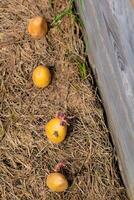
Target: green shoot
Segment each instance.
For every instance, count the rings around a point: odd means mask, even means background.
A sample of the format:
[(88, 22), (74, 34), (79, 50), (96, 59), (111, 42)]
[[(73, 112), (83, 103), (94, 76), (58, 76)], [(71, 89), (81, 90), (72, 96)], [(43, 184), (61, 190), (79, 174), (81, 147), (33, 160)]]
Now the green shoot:
[(79, 0), (80, 2), (81, 9), (83, 6), (83, 0)]
[(87, 75), (87, 68), (85, 63), (79, 63), (79, 68), (80, 74), (82, 78), (82, 79), (86, 79)]
[(70, 8), (66, 8), (68, 9), (65, 9), (55, 16), (53, 22), (51, 24), (52, 26), (56, 25), (55, 26), (61, 23), (61, 22), (63, 18), (63, 17), (69, 15), (67, 16), (72, 15), (72, 9)]

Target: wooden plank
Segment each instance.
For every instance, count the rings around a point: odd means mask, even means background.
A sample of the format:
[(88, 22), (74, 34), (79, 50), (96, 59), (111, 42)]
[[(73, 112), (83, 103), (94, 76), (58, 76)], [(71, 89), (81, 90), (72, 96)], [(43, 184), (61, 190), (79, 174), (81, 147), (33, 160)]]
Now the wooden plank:
[(98, 83), (103, 101), (104, 106), (107, 114), (109, 126), (111, 130), (112, 137), (116, 148), (119, 159), (119, 165), (121, 173), (129, 195), (130, 199), (134, 200), (134, 13), (133, 0), (76, 0), (76, 5), (77, 5), (86, 30), (88, 40), (86, 41), (90, 59), (92, 56), (91, 62)]

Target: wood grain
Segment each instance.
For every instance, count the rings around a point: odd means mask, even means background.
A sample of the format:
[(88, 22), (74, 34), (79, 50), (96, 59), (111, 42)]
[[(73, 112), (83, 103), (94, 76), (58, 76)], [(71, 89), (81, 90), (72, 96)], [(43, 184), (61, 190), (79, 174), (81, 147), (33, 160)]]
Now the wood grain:
[(81, 0), (76, 0), (77, 5), (86, 30), (87, 36), (87, 41), (89, 48), (89, 52), (92, 54), (94, 63), (93, 64), (95, 73), (96, 73), (98, 85), (99, 86), (105, 109), (107, 114), (109, 126), (111, 130), (112, 137), (116, 148), (119, 159), (119, 164), (121, 173), (129, 195), (130, 199), (134, 200), (134, 12), (132, 4), (132, 0), (84, 0), (81, 6)]

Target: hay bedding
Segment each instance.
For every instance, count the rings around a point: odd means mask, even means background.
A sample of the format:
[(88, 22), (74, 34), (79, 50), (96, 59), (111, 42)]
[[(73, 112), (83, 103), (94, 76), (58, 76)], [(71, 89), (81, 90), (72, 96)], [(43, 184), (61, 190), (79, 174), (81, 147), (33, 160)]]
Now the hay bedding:
[[(65, 16), (62, 20), (59, 26), (51, 25), (47, 37), (37, 41), (32, 40), (26, 32), (27, 20), (33, 16), (40, 14), (44, 14), (50, 25), (55, 16), (69, 6), (68, 0), (56, 0), (52, 1), (42, 0), (0, 0), (0, 40), (1, 44), (0, 53), (0, 110), (0, 132), (1, 136), (0, 141), (0, 199), (5, 200), (51, 200), (55, 199), (80, 200), (96, 200), (100, 199), (107, 200), (119, 200), (127, 199), (125, 191), (117, 172), (114, 152), (109, 140), (109, 135), (103, 119), (103, 111), (92, 84), (92, 79), (90, 73), (86, 81), (82, 81), (79, 76), (78, 67), (78, 62), (85, 62), (84, 45), (80, 35), (80, 28), (76, 22), (75, 16)], [(67, 112), (69, 116), (75, 117), (70, 122), (70, 124), (68, 136), (64, 142), (58, 146), (49, 143), (43, 133), (43, 125), (58, 111)], [(68, 178), (70, 185), (69, 190), (61, 194), (51, 193), (44, 184), (47, 175), (52, 168), (61, 160), (65, 161), (66, 167), (64, 172)], [(48, 88), (41, 90), (35, 88), (32, 83), (31, 76), (33, 69), (39, 64), (45, 64), (49, 66), (53, 74), (52, 84)]]

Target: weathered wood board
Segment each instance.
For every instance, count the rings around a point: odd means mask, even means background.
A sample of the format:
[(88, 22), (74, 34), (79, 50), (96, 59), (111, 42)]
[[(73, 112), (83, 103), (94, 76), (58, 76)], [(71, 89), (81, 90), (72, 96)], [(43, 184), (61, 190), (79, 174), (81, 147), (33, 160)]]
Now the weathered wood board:
[(130, 199), (134, 200), (134, 1), (132, 0), (75, 0), (77, 5), (86, 30), (87, 36), (86, 43), (91, 64), (96, 77), (106, 112), (111, 133), (117, 152), (119, 159), (119, 165), (121, 173), (129, 195)]

